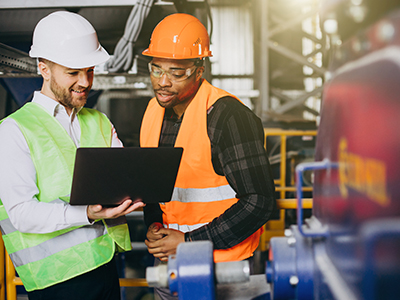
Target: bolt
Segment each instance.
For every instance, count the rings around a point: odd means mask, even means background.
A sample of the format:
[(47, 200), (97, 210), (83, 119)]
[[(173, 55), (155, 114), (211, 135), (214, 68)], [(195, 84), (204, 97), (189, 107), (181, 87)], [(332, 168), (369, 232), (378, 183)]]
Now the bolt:
[(286, 237), (291, 237), (293, 234), (291, 229), (285, 229), (284, 234)]
[(291, 247), (293, 247), (295, 245), (296, 241), (297, 240), (293, 237), (289, 237), (287, 241), (288, 245)]
[(289, 280), (289, 283), (293, 286), (298, 284), (299, 282), (299, 280), (297, 276), (291, 276)]
[(171, 272), (170, 275), (169, 275), (172, 280), (176, 279), (177, 277), (177, 275), (173, 272)]

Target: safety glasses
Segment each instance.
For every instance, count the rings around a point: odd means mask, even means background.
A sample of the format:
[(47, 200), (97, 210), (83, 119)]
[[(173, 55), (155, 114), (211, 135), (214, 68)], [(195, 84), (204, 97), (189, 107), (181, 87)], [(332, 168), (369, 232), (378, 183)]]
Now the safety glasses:
[(169, 79), (170, 80), (174, 82), (178, 82), (183, 81), (187, 79), (194, 73), (198, 66), (194, 65), (185, 69), (177, 68), (175, 69), (165, 70), (159, 67), (154, 65), (151, 62), (148, 64), (150, 75), (155, 78), (161, 78), (165, 73)]

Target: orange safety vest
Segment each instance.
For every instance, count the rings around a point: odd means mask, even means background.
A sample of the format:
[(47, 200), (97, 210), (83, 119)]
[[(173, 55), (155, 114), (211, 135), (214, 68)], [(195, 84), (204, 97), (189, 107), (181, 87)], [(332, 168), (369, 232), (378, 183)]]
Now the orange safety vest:
[[(208, 223), (225, 212), (229, 208), (239, 200), (235, 197), (236, 193), (230, 186), (225, 177), (215, 173), (212, 163), (210, 140), (207, 133), (207, 110), (219, 99), (226, 96), (236, 97), (211, 85), (204, 79), (199, 90), (187, 108), (175, 143), (175, 147), (183, 147), (183, 154), (171, 202), (160, 204), (163, 214), (163, 220), (164, 226), (186, 232), (194, 230)], [(140, 142), (142, 147), (158, 147), (161, 130), (165, 109), (158, 104), (154, 97), (149, 103), (142, 121)], [(260, 229), (239, 244), (231, 248), (222, 250), (214, 250), (214, 258), (215, 262), (243, 260), (251, 256), (258, 246), (261, 230)]]

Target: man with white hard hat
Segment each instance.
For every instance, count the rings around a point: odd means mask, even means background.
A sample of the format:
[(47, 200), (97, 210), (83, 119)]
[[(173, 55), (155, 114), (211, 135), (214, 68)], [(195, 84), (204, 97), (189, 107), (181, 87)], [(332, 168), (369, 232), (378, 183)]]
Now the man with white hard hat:
[(30, 299), (75, 299), (120, 299), (119, 279), (114, 258), (115, 252), (130, 250), (131, 246), (125, 215), (144, 205), (141, 201), (127, 200), (116, 208), (105, 208), (100, 205), (70, 206), (67, 199), (71, 188), (73, 166), (77, 147), (123, 147), (112, 125), (105, 115), (93, 109), (84, 108), (93, 80), (94, 66), (106, 61), (110, 56), (99, 43), (94, 29), (88, 21), (78, 14), (58, 10), (43, 18), (35, 27), (30, 56), (38, 59), (38, 67), (43, 79), (42, 89), (34, 94), (33, 100), (0, 122), (0, 225), (5, 246), (24, 285)]

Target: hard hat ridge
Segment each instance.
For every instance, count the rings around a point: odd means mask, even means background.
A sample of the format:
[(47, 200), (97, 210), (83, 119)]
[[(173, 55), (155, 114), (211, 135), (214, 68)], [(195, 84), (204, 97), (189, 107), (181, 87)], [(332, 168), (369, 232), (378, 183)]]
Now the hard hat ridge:
[(84, 18), (78, 14), (64, 11), (58, 11), (48, 15), (39, 21), (35, 28), (33, 36), (33, 42), (29, 54), (31, 57), (44, 58), (69, 68), (83, 68), (95, 66), (108, 60), (109, 56), (105, 49), (99, 43), (96, 32), (92, 25)]

